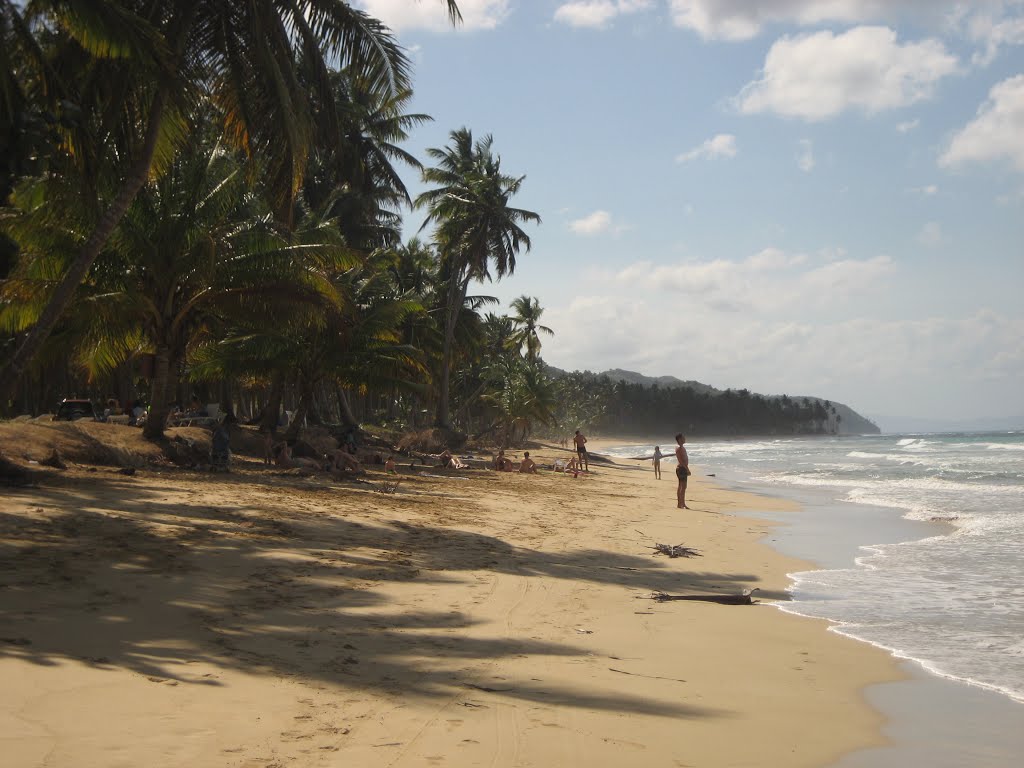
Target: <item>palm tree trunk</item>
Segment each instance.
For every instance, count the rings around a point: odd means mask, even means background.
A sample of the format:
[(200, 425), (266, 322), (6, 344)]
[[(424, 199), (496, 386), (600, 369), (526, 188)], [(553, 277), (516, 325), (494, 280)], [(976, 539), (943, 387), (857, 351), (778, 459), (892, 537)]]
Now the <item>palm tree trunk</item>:
[(301, 396), (297, 408), (290, 425), (285, 435), (285, 439), (290, 442), (297, 439), (307, 415), (313, 405), (313, 388), (312, 384), (303, 379), (300, 385), (301, 389)]
[(279, 420), (285, 381), (285, 376), (283, 372), (275, 372), (272, 377), (269, 395), (260, 422), (259, 431), (274, 434)]
[(169, 406), (167, 394), (170, 368), (170, 349), (165, 346), (158, 346), (155, 355), (153, 377), (151, 381), (150, 409), (143, 428), (144, 437), (153, 440), (162, 438), (168, 414)]
[(450, 391), (450, 376), (455, 333), (455, 327), (460, 309), (464, 303), (468, 288), (469, 276), (463, 278), (453, 270), (449, 285), (447, 313), (445, 319), (445, 333), (442, 352), (442, 361), (441, 376), (435, 422), (435, 426), (445, 428), (450, 427), (449, 395)]
[(358, 427), (358, 421), (354, 415), (347, 397), (344, 390), (338, 386), (337, 391), (337, 395), (339, 406), (339, 412), (340, 418), (344, 426), (349, 427)]
[(131, 167), (117, 196), (104, 212), (61, 280), (36, 323), (29, 331), (12, 357), (0, 370), (0, 403), (7, 403), (14, 394), (17, 384), (27, 367), (36, 356), (73, 299), (76, 292), (104, 245), (147, 180), (156, 147), (167, 99), (167, 88), (160, 88), (153, 99), (143, 144), (136, 160)]

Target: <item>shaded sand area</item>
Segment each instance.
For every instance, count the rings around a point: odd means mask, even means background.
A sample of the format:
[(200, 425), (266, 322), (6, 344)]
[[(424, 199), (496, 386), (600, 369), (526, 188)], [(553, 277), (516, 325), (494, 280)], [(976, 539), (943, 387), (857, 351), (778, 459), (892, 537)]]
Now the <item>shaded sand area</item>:
[[(671, 471), (660, 481), (634, 463), (600, 464), (580, 478), (544, 472), (538, 476), (403, 467), (398, 493), (380, 493), (384, 475), (371, 471), (363, 483), (283, 473), (250, 460), (226, 476), (147, 465), (128, 477), (106, 467), (50, 471), (38, 488), (0, 488), (0, 750), (9, 766), (367, 766), (824, 766), (847, 750), (878, 743), (881, 721), (859, 694), (864, 685), (900, 675), (886, 653), (826, 632), (826, 624), (785, 614), (766, 605), (732, 606), (701, 602), (653, 602), (650, 594), (732, 594), (757, 586), (762, 599), (784, 598), (785, 572), (804, 567), (758, 543), (771, 524), (722, 513), (779, 507), (777, 501), (717, 489), (695, 469), (690, 512), (676, 511)], [(653, 554), (654, 542), (693, 546), (702, 556), (672, 559)], [(543, 466), (567, 452), (543, 447), (531, 451)]]

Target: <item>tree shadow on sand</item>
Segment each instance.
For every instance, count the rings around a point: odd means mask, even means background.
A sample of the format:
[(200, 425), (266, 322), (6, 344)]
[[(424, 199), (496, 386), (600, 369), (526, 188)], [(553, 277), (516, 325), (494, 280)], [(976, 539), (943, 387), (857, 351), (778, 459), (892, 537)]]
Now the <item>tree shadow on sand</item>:
[(166, 490), (141, 480), (111, 479), (101, 483), (64, 483), (17, 494), (35, 509), (31, 515), (0, 512), (0, 657), (16, 657), (45, 666), (71, 659), (101, 668), (124, 668), (155, 680), (218, 686), (216, 676), (194, 674), (195, 664), (301, 678), (411, 696), (449, 697), (473, 688), (524, 701), (678, 717), (723, 715), (704, 708), (616, 694), (600, 694), (536, 680), (528, 684), (482, 687), (479, 671), (494, 659), (532, 656), (592, 659), (592, 651), (579, 646), (524, 638), (473, 635), (479, 624), (457, 605), (391, 610), (376, 582), (407, 582), (419, 586), (477, 579), (469, 572), (574, 580), (646, 591), (737, 591), (757, 580), (752, 574), (679, 570), (681, 564), (599, 550), (552, 553), (516, 546), (495, 537), (455, 529), (393, 520), (372, 524), (309, 512), (271, 513), (246, 508), (168, 503)]

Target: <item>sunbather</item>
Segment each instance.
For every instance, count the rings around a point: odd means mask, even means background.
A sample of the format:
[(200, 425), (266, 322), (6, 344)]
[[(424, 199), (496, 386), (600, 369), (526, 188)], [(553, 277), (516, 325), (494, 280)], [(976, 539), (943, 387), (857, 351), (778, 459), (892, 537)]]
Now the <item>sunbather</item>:
[(526, 451), (519, 467), (519, 473), (528, 473), (537, 474), (537, 464), (531, 459), (528, 451)]
[(503, 449), (500, 449), (494, 460), (494, 469), (497, 471), (502, 471), (509, 472), (513, 471), (514, 466), (512, 461), (506, 457)]
[(330, 462), (327, 468), (332, 471), (341, 472), (348, 470), (359, 475), (363, 472), (363, 468), (357, 458), (346, 450), (344, 445), (326, 456)]
[(456, 456), (453, 456), (449, 450), (445, 449), (438, 457), (440, 462), (439, 466), (442, 468), (459, 469), (464, 469), (469, 467)]
[(305, 457), (293, 457), (292, 450), (287, 441), (283, 441), (275, 447), (275, 462), (279, 467), (286, 468), (300, 468), (321, 469), (320, 464), (313, 459)]

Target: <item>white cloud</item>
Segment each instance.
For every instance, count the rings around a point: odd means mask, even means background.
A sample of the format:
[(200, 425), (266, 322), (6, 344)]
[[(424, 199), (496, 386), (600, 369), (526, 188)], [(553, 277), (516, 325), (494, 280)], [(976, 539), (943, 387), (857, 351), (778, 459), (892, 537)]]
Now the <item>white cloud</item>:
[[(682, 311), (677, 297), (653, 295), (643, 301), (621, 292), (614, 295), (596, 293), (567, 307), (552, 307), (547, 315), (557, 335), (545, 344), (545, 358), (561, 368), (600, 370), (617, 367), (702, 381), (721, 388), (742, 387), (766, 394), (817, 395), (848, 404), (862, 412), (883, 412), (939, 416), (949, 412), (949, 402), (961, 403), (961, 416), (972, 417), (987, 411), (992, 402), (1014, 402), (1024, 372), (1024, 316), (1008, 317), (983, 308), (962, 316), (925, 316), (918, 318), (880, 318), (856, 304), (831, 321), (762, 315), (748, 311), (725, 315), (688, 301)], [(572, 334), (582, 316), (603, 329), (601, 334)]]
[(356, 0), (355, 4), (397, 32), (413, 29), (428, 29), (436, 31), (445, 31), (457, 29), (474, 30), (487, 30), (496, 28), (506, 19), (510, 11), (510, 0), (458, 0), (458, 6), (462, 16), (462, 24), (458, 27), (453, 27), (448, 16), (446, 3), (441, 0)]
[(1024, 172), (1024, 75), (1017, 75), (997, 84), (991, 89), (988, 100), (980, 107), (976, 118), (956, 134), (938, 161), (942, 167), (958, 167), (969, 163), (1002, 160), (1009, 160), (1019, 171)]
[(922, 245), (929, 248), (936, 248), (946, 243), (947, 239), (946, 235), (940, 223), (933, 221), (925, 224), (917, 235), (917, 241)]
[(612, 227), (612, 220), (611, 215), (606, 211), (598, 210), (582, 218), (570, 222), (569, 227), (573, 232), (583, 235), (595, 235), (609, 231)]
[(908, 190), (910, 193), (922, 196), (923, 197), (932, 197), (938, 194), (939, 188), (937, 185), (932, 184), (919, 187), (915, 187)]
[(801, 171), (808, 173), (815, 168), (816, 164), (812, 140), (802, 138), (799, 142), (799, 147), (797, 155), (797, 165)]
[(920, 119), (913, 119), (913, 120), (901, 122), (896, 127), (897, 133), (906, 134), (916, 129), (920, 124)]
[(675, 158), (677, 163), (683, 163), (702, 158), (708, 159), (722, 157), (731, 158), (736, 156), (738, 152), (735, 136), (730, 134), (719, 134), (707, 140), (698, 147), (680, 154)]
[(610, 277), (618, 285), (637, 285), (644, 289), (686, 295), (687, 307), (698, 306), (717, 312), (763, 312), (794, 313), (798, 316), (812, 308), (833, 307), (875, 290), (879, 281), (892, 273), (895, 267), (890, 257), (880, 256), (869, 259), (833, 258), (829, 251), (814, 257), (799, 253), (793, 254), (769, 247), (741, 261), (724, 260), (692, 261), (670, 265), (657, 265), (647, 262), (635, 262)]
[(555, 21), (577, 27), (600, 28), (607, 26), (610, 21), (619, 16), (633, 13), (648, 8), (651, 4), (650, 0), (578, 0), (574, 2), (565, 3), (556, 9), (554, 16)]
[[(956, 26), (971, 23), (978, 15), (995, 19), (989, 26), (995, 26), (1021, 4), (1019, 0), (972, 0), (970, 7), (960, 0), (670, 0), (669, 7), (673, 21), (677, 26), (692, 30), (705, 39), (746, 40), (757, 36), (765, 26), (773, 24), (792, 24), (810, 26), (831, 22), (858, 24), (912, 19), (934, 26)], [(976, 37), (982, 36), (986, 27), (977, 23)]]
[(957, 71), (957, 59), (937, 40), (906, 43), (898, 43), (895, 31), (885, 27), (858, 27), (838, 35), (826, 31), (794, 37), (784, 37), (774, 43), (767, 55), (761, 79), (747, 85), (738, 97), (739, 110), (747, 114), (767, 112), (814, 121), (830, 118), (850, 109), (861, 109), (869, 113), (906, 106), (930, 98), (939, 80)]
[(1003, 47), (1024, 45), (1024, 15), (1013, 15), (1009, 10), (1000, 8), (999, 12), (1006, 13), (1005, 17), (986, 13), (979, 14), (971, 19), (969, 25), (969, 34), (972, 40), (984, 45), (984, 50), (973, 54), (972, 62), (979, 66), (987, 66), (993, 62)]

